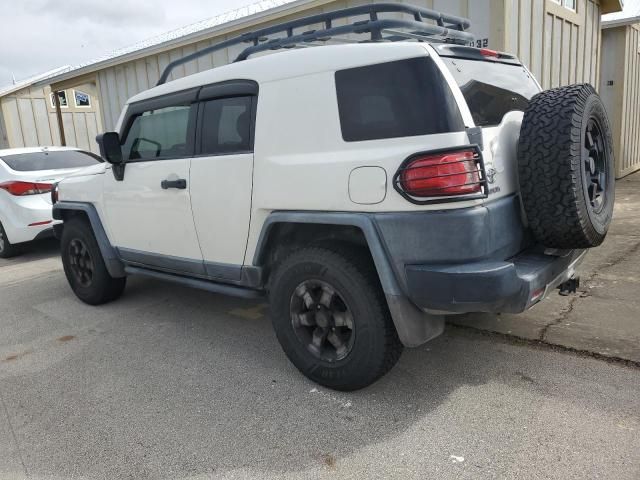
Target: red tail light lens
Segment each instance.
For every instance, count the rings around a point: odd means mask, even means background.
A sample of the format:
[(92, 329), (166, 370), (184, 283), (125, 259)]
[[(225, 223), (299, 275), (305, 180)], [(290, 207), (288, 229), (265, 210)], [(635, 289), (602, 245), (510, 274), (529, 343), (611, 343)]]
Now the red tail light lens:
[(486, 57), (491, 57), (498, 58), (500, 57), (500, 53), (491, 49), (483, 48), (479, 50), (481, 54), (482, 55)]
[(399, 181), (400, 188), (407, 194), (413, 197), (431, 197), (465, 195), (478, 193), (482, 192), (483, 184), (478, 165), (478, 153), (473, 150), (460, 150), (452, 152), (446, 152), (417, 157), (409, 162), (400, 172)]
[(46, 183), (37, 183), (17, 181), (7, 181), (9, 182), (0, 183), (0, 188), (15, 196), (23, 196), (47, 193), (51, 191), (53, 185)]

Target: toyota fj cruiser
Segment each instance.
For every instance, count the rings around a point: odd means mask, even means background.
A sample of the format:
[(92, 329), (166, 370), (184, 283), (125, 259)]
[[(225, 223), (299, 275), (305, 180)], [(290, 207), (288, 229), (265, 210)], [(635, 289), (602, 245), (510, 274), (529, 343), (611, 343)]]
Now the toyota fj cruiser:
[[(576, 287), (575, 270), (587, 250), (602, 243), (611, 219), (614, 200), (613, 160), (608, 122), (601, 101), (591, 85), (576, 85), (543, 92), (531, 73), (512, 55), (470, 47), (469, 21), (404, 4), (374, 4), (327, 13), (245, 34), (171, 63), (163, 73), (159, 85), (128, 100), (116, 130), (97, 138), (107, 165), (97, 165), (61, 182), (54, 191), (54, 217), (65, 221), (57, 227), (65, 273), (74, 292), (84, 303), (101, 304), (121, 296), (128, 275), (141, 274), (215, 292), (252, 298), (268, 295), (276, 335), (289, 359), (309, 378), (331, 388), (347, 390), (368, 386), (395, 365), (404, 346), (418, 346), (442, 333), (445, 315), (467, 312), (523, 312), (557, 288)], [(174, 66), (241, 42), (250, 42), (236, 62), (165, 83)], [(350, 44), (329, 45), (339, 35), (356, 40)], [(366, 15), (364, 20), (336, 25), (336, 20)], [(251, 55), (282, 49), (289, 51), (246, 59)], [(320, 29), (296, 33), (312, 24)]]

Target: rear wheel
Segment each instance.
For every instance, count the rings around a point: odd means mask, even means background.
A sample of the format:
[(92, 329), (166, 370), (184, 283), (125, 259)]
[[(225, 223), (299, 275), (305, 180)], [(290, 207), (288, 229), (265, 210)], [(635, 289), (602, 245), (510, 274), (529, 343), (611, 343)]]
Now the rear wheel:
[(346, 250), (310, 247), (295, 251), (278, 266), (272, 277), (270, 296), (272, 311), (272, 320), (278, 340), (289, 359), (305, 376), (322, 385), (339, 390), (353, 390), (362, 388), (374, 382), (392, 368), (399, 358), (403, 347), (399, 340), (391, 318), (370, 257), (363, 252)]
[(10, 242), (3, 227), (2, 223), (0, 223), (0, 258), (9, 258), (14, 256), (19, 253), (19, 248), (11, 243)]
[(78, 298), (84, 302), (93, 305), (103, 304), (116, 299), (122, 294), (126, 284), (126, 277), (116, 278), (110, 276), (105, 265), (98, 245), (91, 228), (87, 221), (79, 217), (75, 217), (65, 221), (61, 241), (61, 256), (66, 277), (72, 289)]

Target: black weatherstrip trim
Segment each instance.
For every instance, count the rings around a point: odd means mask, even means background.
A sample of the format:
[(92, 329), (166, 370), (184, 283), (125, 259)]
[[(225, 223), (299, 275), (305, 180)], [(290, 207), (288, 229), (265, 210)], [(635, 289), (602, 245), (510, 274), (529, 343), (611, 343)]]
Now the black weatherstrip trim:
[(217, 293), (245, 298), (261, 298), (265, 295), (263, 291), (216, 283), (215, 282), (165, 273), (138, 267), (128, 266), (124, 268), (127, 274), (138, 274), (176, 283), (186, 286), (200, 289), (212, 292)]
[(197, 99), (200, 101), (216, 98), (239, 96), (247, 96), (258, 95), (259, 88), (258, 83), (252, 80), (231, 80), (205, 86), (200, 89)]
[(166, 270), (177, 273), (204, 275), (206, 274), (204, 265), (202, 260), (189, 259), (154, 253), (145, 252), (127, 248), (117, 247), (117, 251), (125, 262)]
[(135, 102), (130, 104), (127, 111), (127, 116), (129, 116), (142, 113), (146, 111), (155, 110), (162, 108), (179, 105), (186, 105), (196, 101), (200, 87), (190, 89), (172, 93)]

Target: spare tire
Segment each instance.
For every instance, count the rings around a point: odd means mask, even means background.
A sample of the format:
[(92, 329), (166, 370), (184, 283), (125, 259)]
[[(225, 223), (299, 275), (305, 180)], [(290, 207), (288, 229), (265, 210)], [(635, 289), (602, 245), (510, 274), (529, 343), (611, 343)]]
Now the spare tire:
[(604, 106), (599, 96), (591, 85), (583, 84), (558, 88), (542, 92), (532, 98), (523, 118), (518, 147), (518, 169), (521, 198), (529, 226), (536, 240), (546, 247), (567, 249), (595, 247), (603, 242), (612, 218), (614, 202), (614, 160), (610, 127)]

